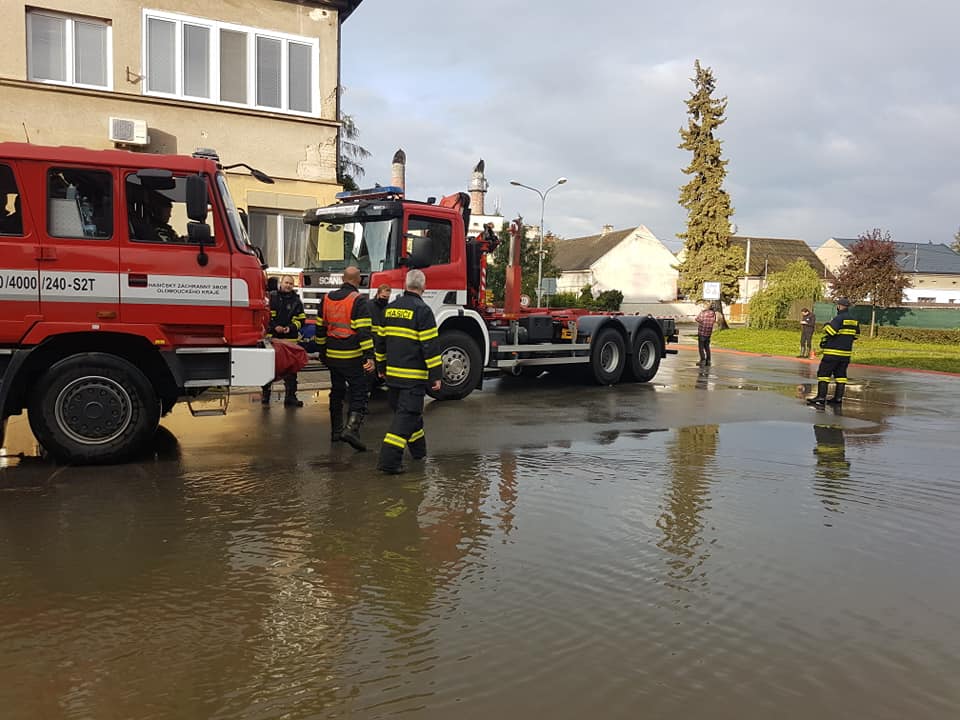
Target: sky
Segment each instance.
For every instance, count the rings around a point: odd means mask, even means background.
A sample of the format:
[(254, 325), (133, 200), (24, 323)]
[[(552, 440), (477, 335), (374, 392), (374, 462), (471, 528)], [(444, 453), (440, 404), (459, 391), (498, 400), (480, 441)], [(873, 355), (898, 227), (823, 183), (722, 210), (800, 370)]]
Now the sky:
[(853, 237), (880, 227), (898, 241), (950, 243), (960, 224), (960, 85), (958, 78), (960, 3), (941, 0), (727, 0), (723, 2), (574, 2), (570, 0), (453, 0), (365, 0), (342, 27), (343, 111), (355, 117), (360, 144), (371, 152), (360, 186), (389, 183), (392, 154), (401, 147), (407, 154), (407, 196), (417, 200), (467, 189), (475, 163), (483, 158), (489, 187), (485, 210), (539, 225), (541, 202), (537, 193), (509, 185), (511, 179), (544, 191), (564, 176), (569, 181), (547, 193), (545, 229), (566, 239), (597, 234), (606, 223), (620, 230), (644, 224), (674, 251), (687, 218), (677, 201), (691, 153), (678, 149), (697, 58), (714, 72), (717, 97), (727, 96), (726, 123), (716, 132), (728, 163), (725, 185), (735, 210), (732, 220), (739, 235), (802, 239), (815, 248), (831, 237)]

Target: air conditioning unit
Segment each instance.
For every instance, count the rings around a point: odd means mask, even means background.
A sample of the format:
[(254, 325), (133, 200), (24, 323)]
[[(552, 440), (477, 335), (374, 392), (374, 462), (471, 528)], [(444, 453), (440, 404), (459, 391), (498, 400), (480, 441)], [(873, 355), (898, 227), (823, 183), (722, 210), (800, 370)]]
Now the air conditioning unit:
[(125, 118), (109, 117), (109, 138), (112, 142), (120, 144), (129, 145), (144, 146), (150, 143), (146, 121), (142, 120)]

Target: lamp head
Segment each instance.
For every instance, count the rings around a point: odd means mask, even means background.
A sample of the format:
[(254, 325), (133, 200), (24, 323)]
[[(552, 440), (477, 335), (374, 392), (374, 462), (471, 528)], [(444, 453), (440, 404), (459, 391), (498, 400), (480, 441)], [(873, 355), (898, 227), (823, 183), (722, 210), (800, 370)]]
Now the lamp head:
[(567, 182), (567, 178), (565, 177), (561, 177), (557, 179), (556, 184), (561, 185), (561, 184), (565, 184)]

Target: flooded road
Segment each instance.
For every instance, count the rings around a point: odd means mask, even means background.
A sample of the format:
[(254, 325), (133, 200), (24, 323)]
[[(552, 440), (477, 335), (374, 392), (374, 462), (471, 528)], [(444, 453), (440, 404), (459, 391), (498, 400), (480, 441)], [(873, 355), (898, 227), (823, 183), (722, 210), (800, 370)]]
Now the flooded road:
[[(955, 718), (960, 711), (960, 482), (957, 478), (960, 384), (956, 377), (854, 368), (843, 410), (808, 408), (799, 397), (813, 383), (816, 364), (715, 352), (713, 369), (697, 371), (694, 352), (667, 359), (654, 384), (602, 388), (515, 379), (493, 381), (461, 403), (430, 403), (424, 413), (430, 457), (399, 478), (375, 473), (376, 454), (328, 444), (326, 392), (303, 393), (306, 408), (262, 410), (255, 396), (235, 398), (226, 418), (191, 418), (181, 406), (163, 424), (153, 454), (138, 464), (97, 468), (58, 467), (36, 457), (24, 421), (10, 422), (6, 452), (25, 456), (0, 458), (0, 707), (3, 718), (379, 718), (403, 714), (420, 718), (693, 718)], [(374, 448), (389, 423), (385, 403), (375, 404), (363, 434)]]

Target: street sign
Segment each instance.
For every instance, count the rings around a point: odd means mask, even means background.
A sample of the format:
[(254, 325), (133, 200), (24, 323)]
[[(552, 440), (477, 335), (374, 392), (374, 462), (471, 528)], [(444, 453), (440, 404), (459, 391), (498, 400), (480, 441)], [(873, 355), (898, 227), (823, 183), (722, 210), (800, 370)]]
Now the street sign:
[(525, 294), (520, 295), (520, 303), (522, 307), (530, 307), (530, 297)]
[(557, 280), (556, 278), (542, 278), (541, 283), (541, 295), (552, 295), (556, 294)]
[(720, 296), (721, 282), (703, 282), (703, 299), (708, 300), (719, 300)]

